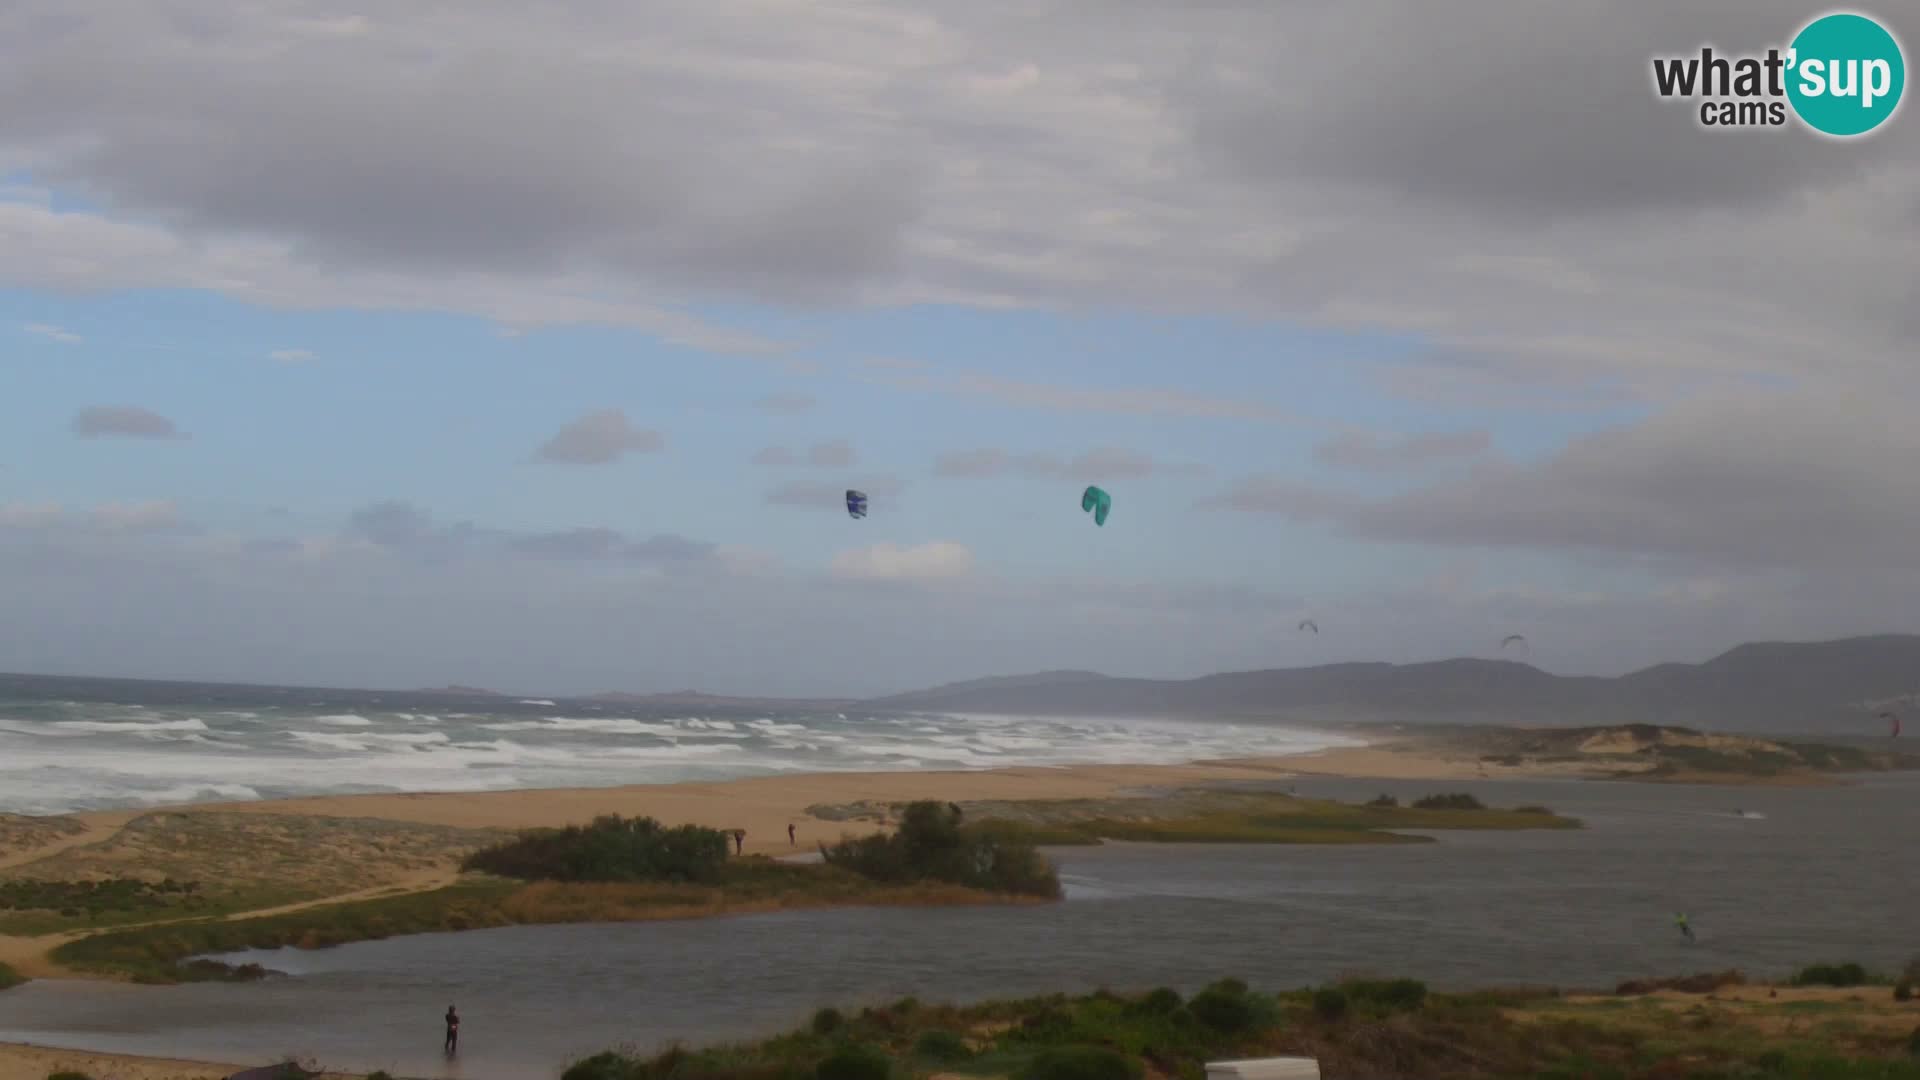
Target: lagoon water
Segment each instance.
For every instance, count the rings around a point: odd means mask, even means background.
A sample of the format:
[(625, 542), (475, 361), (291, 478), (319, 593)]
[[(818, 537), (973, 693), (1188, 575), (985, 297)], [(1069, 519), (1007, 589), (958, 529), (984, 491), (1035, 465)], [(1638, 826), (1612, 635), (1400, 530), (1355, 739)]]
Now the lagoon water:
[[(1847, 787), (1784, 789), (1492, 781), (1445, 785), (1502, 805), (1541, 802), (1585, 820), (1583, 831), (1442, 834), (1437, 844), (1357, 847), (1118, 845), (1053, 851), (1069, 891), (1067, 903), (1037, 908), (808, 912), (677, 923), (523, 928), (396, 939), (320, 951), (238, 955), (290, 973), (258, 984), (146, 987), (37, 982), (0, 994), (0, 1039), (247, 1062), (298, 1052), (337, 1067), (384, 1067), (405, 1075), (507, 1080), (555, 1076), (564, 1060), (625, 1043), (649, 1050), (674, 1037), (693, 1043), (770, 1033), (803, 1022), (817, 1006), (873, 1004), (905, 995), (959, 1001), (1019, 993), (1170, 985), (1186, 991), (1226, 974), (1266, 987), (1292, 987), (1361, 971), (1412, 975), (1446, 987), (1523, 983), (1594, 987), (1633, 977), (1735, 967), (1774, 976), (1811, 961), (1851, 959), (1892, 968), (1920, 950), (1920, 923), (1911, 904), (1920, 880), (1913, 844), (1920, 775), (1880, 776)], [(1298, 792), (1349, 799), (1433, 792), (1435, 784), (1299, 779)], [(459, 1062), (440, 1059), (440, 1016), (452, 1002), (465, 1018)], [(1671, 922), (1677, 909), (1691, 915), (1700, 941), (1682, 943)]]

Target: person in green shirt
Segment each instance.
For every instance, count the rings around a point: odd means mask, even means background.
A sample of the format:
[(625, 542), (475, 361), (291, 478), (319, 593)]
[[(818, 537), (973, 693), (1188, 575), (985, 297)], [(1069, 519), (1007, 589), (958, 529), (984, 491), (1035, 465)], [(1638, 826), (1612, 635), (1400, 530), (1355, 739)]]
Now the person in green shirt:
[(1682, 934), (1687, 940), (1691, 941), (1696, 940), (1690, 926), (1687, 915), (1683, 913), (1676, 913), (1675, 918), (1676, 925)]

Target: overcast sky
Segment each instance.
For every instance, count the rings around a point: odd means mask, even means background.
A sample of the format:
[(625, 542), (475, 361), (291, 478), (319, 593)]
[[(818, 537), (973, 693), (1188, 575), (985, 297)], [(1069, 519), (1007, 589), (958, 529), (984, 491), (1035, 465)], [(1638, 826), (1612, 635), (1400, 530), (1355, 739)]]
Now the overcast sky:
[[(738, 0), (709, 4), (340, 3), (298, 0), (12, 0), (0, 17), (0, 670), (406, 687), (461, 682), (524, 692), (683, 689), (766, 694), (867, 693), (1058, 666), (1162, 677), (1345, 660), (1494, 655), (1504, 634), (1525, 633), (1546, 670), (1609, 674), (1665, 659), (1702, 660), (1742, 641), (1920, 630), (1920, 133), (1910, 106), (1871, 138), (1836, 143), (1802, 130), (1706, 133), (1649, 87), (1652, 55), (1782, 45), (1816, 10), (1780, 0), (1524, 4), (1486, 0)], [(1078, 509), (1089, 482), (1114, 495), (1104, 529)], [(1876, 11), (1914, 51), (1920, 24), (1886, 4)], [(847, 487), (871, 496), (866, 520), (845, 515)]]

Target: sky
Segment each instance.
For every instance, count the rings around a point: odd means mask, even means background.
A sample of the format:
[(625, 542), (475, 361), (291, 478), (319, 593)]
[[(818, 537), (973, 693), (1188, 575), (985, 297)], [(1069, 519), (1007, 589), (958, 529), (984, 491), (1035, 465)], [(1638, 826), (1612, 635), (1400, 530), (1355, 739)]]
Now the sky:
[[(1505, 634), (1525, 634), (1538, 667), (1590, 675), (1710, 657), (1740, 642), (1920, 630), (1920, 126), (1908, 106), (1869, 137), (1837, 142), (1800, 129), (1708, 133), (1649, 86), (1652, 56), (1780, 45), (1819, 10), (1778, 0), (1568, 1), (1526, 15), (1493, 0), (741, 0), (715, 5), (438, 3), (174, 0), (14, 0), (0, 14), (0, 670), (375, 687), (477, 685), (524, 693), (681, 690), (770, 695), (878, 694), (987, 675), (1070, 667), (1157, 678), (1332, 662), (1498, 655)], [(1915, 52), (1920, 21), (1886, 4), (1874, 13)], [(1078, 507), (1089, 483), (1113, 494), (1104, 528)], [(844, 512), (848, 487), (870, 495), (867, 519)]]

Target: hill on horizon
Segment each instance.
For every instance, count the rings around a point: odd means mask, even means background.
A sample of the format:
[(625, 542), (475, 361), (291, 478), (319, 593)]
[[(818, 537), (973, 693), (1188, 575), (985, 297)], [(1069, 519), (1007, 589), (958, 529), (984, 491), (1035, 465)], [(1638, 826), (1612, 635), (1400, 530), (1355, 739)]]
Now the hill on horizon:
[(1186, 680), (1135, 679), (1072, 671), (973, 680), (862, 701), (865, 709), (1050, 715), (1219, 716), (1320, 723), (1430, 723), (1571, 726), (1647, 723), (1726, 731), (1868, 735), (1885, 733), (1875, 714), (1883, 707), (1920, 700), (1920, 635), (1884, 634), (1808, 643), (1764, 642), (1743, 644), (1701, 664), (1664, 663), (1616, 677), (1552, 675), (1524, 662), (1488, 659), (1457, 659), (1408, 664), (1361, 662), (1214, 674)]

